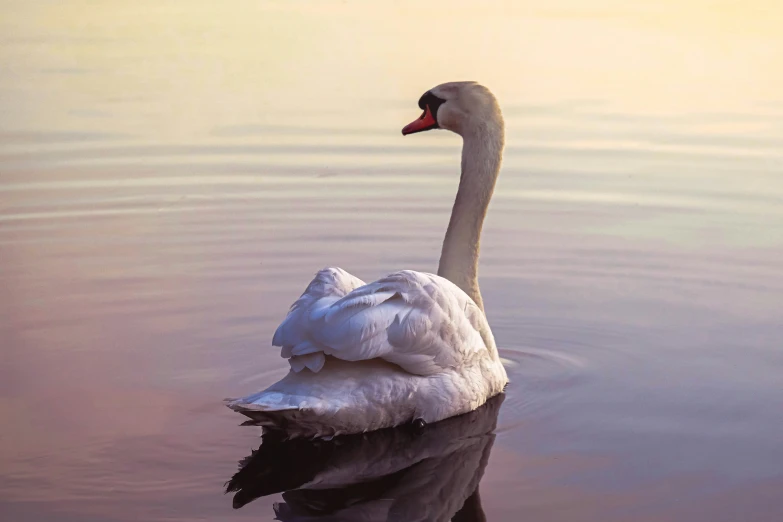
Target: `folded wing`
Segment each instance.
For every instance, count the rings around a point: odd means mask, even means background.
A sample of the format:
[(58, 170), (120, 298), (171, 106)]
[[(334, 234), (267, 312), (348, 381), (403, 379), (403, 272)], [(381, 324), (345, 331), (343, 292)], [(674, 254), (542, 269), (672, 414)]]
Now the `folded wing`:
[(303, 294), (294, 304), (273, 337), (273, 344), (282, 347), (281, 356), (289, 359), (292, 369), (297, 372), (307, 368), (315, 372), (321, 371), (328, 355), (348, 361), (382, 358), (413, 374), (428, 375), (450, 368), (458, 368), (475, 357), (487, 355), (487, 349), (495, 350), (494, 341), (483, 313), (467, 295), (453, 283), (436, 275), (412, 271), (397, 272), (367, 285), (339, 268), (328, 268), (319, 272)]

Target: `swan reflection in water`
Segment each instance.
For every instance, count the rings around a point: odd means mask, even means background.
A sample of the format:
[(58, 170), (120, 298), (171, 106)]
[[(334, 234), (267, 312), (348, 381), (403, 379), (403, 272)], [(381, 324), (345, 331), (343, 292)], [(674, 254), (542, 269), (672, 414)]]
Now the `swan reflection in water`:
[(235, 492), (232, 505), (238, 509), (258, 498), (281, 492), (284, 502), (274, 504), (275, 516), (282, 521), (457, 521), (461, 522), (486, 520), (481, 506), (478, 487), (486, 466), (495, 437), (494, 431), (504, 395), (500, 394), (472, 412), (419, 428), (409, 425), (362, 434), (338, 437), (331, 440), (282, 440), (273, 433), (264, 434), (260, 447), (240, 462), (240, 469), (227, 483), (226, 492)]

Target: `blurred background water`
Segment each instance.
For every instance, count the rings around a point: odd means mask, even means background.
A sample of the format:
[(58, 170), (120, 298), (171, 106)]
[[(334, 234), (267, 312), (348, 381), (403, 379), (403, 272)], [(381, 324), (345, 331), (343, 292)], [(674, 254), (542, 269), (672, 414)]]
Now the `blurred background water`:
[(500, 414), (498, 434), (480, 490), (488, 519), (559, 521), (769, 521), (783, 519), (783, 154), (783, 4), (771, 1), (666, 0), (639, 7), (621, 1), (463, 2), (83, 1), (1, 0), (0, 25), (0, 506), (3, 520), (271, 520), (273, 496), (234, 512), (221, 487), (259, 438), (219, 401), (259, 389), (278, 379), (288, 366), (271, 344), (273, 330), (318, 268), (333, 264), (369, 281), (401, 267), (434, 272), (459, 174), (460, 139), (442, 131), (402, 138), (399, 128), (420, 114), (415, 102), (425, 90), (444, 81), (476, 79), (496, 92), (505, 114), (508, 140), (502, 173), (485, 228), (480, 275), (487, 313), (512, 380)]

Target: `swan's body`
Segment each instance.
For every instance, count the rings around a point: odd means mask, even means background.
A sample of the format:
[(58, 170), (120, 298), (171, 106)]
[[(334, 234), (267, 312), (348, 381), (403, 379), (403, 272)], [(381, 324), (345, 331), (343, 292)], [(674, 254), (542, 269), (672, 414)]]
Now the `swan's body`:
[(275, 333), (273, 344), (282, 346), (282, 355), (289, 359), (292, 370), (285, 378), (258, 394), (230, 404), (236, 409), (261, 423), (288, 430), (291, 435), (328, 435), (366, 431), (397, 425), (416, 419), (432, 422), (473, 410), (501, 391), (507, 381), (485, 316), (475, 303), (454, 284), (439, 276), (410, 271), (399, 272), (367, 285), (339, 268), (330, 268), (320, 271)]
[(503, 142), (503, 122), (494, 97), (485, 88), (471, 81), (438, 85), (419, 100), (425, 114), (402, 130), (405, 134), (442, 126), (462, 135), (464, 140), (460, 186), (444, 243), (438, 275), (409, 271), (397, 272), (368, 285), (339, 268), (327, 268), (318, 273), (275, 332), (272, 344), (283, 347), (281, 355), (289, 360), (292, 370), (280, 381), (255, 395), (228, 401), (228, 406), (271, 428), (283, 430), (290, 436), (326, 436), (375, 430), (420, 419), (428, 423), (471, 411), (502, 391), (508, 381), (484, 313), (477, 278), (479, 236), (498, 172)]

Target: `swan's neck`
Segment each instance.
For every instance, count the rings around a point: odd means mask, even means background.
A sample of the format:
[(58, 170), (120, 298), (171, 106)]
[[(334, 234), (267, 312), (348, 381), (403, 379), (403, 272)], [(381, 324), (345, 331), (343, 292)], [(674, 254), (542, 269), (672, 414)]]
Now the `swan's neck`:
[(463, 133), (462, 170), (459, 186), (443, 245), (438, 271), (438, 275), (447, 278), (467, 293), (483, 311), (483, 304), (478, 283), (478, 266), (481, 231), (499, 171), (504, 141), (503, 122), (499, 117), (497, 121), (484, 121)]

